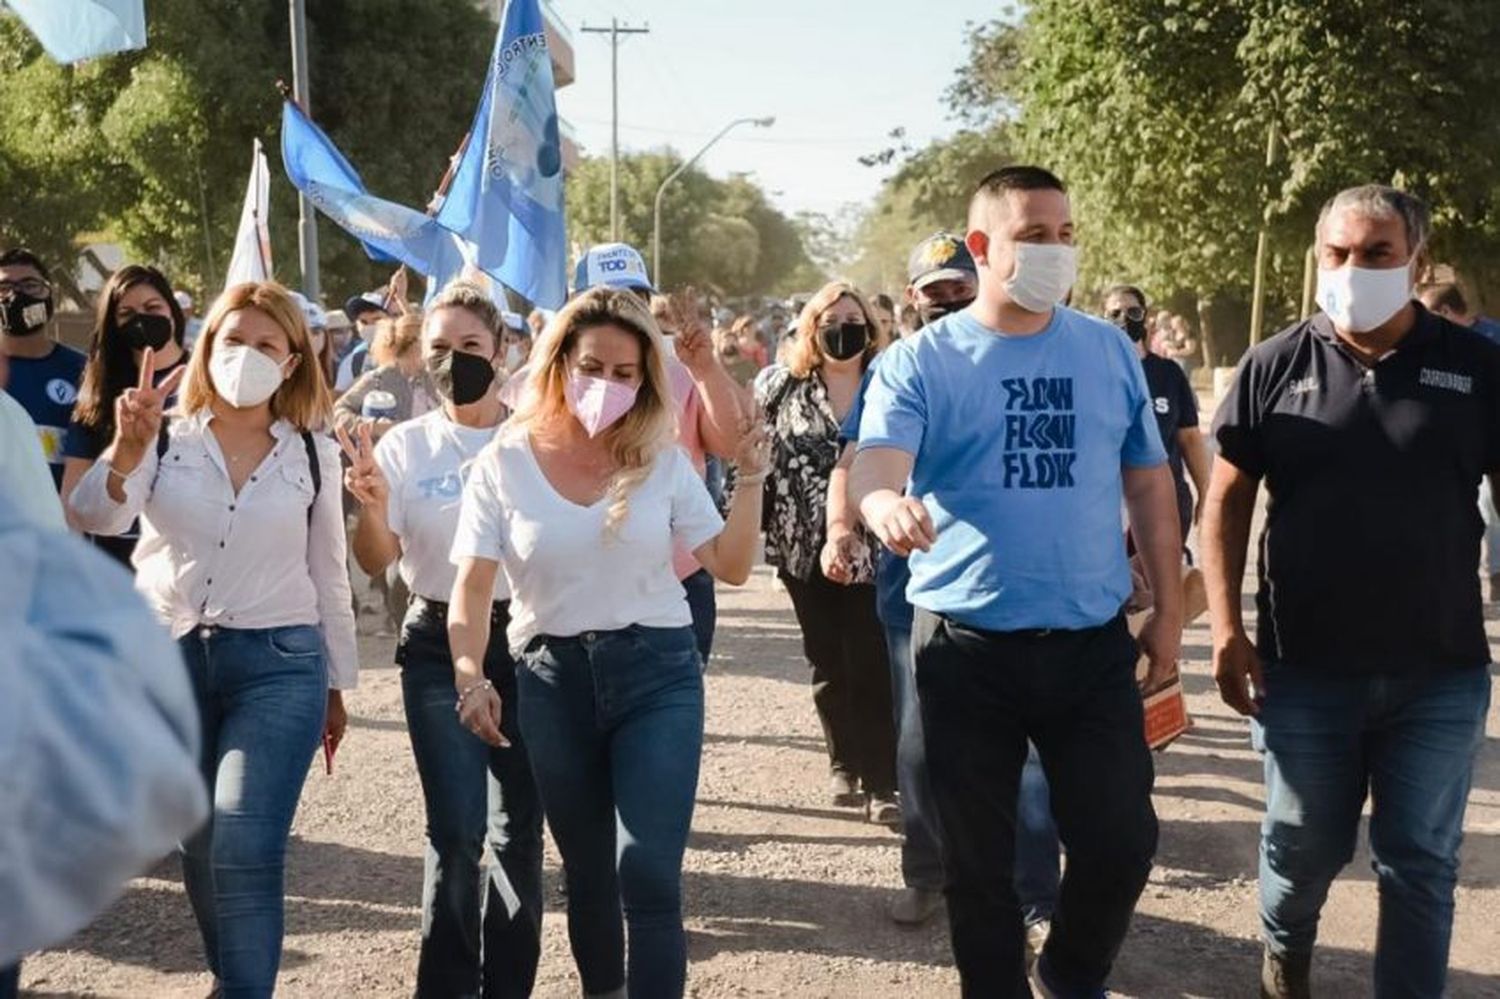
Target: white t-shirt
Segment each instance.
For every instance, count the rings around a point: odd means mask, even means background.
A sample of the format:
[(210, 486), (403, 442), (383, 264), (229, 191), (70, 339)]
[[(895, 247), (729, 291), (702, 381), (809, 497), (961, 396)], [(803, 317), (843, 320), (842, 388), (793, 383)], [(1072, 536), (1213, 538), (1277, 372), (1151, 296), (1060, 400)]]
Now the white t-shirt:
[(465, 487), (461, 514), (451, 558), (477, 557), (500, 561), (513, 593), (508, 641), (516, 655), (537, 635), (571, 637), (590, 631), (618, 630), (629, 626), (678, 627), (692, 623), (684, 592), (672, 567), (673, 541), (693, 551), (722, 532), (723, 522), (687, 454), (675, 446), (660, 452), (647, 476), (629, 496), (629, 512), (613, 538), (604, 536), (609, 497), (585, 508), (562, 497), (548, 481), (535, 458), (527, 432), (503, 431), (477, 458)]
[[(375, 458), (389, 484), (388, 526), (401, 540), (400, 574), (412, 593), (431, 600), (448, 602), (457, 573), (449, 555), (458, 523), (464, 485), (474, 461), (495, 436), (496, 428), (470, 428), (453, 423), (440, 408), (391, 428), (375, 447)], [(508, 600), (509, 592), (503, 574), (497, 574), (494, 600)]]

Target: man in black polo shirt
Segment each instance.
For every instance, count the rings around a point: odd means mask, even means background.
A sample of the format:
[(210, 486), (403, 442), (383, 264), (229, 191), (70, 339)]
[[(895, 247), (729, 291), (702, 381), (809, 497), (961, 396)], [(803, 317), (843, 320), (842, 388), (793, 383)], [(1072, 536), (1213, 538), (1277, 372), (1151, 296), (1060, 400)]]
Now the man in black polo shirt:
[[(1482, 740), (1491, 687), (1477, 566), (1481, 525), (1472, 499), (1483, 475), (1500, 469), (1500, 346), (1433, 314), (1411, 299), (1412, 273), (1429, 228), (1426, 206), (1403, 191), (1373, 185), (1342, 191), (1324, 207), (1317, 229), (1320, 313), (1249, 351), (1216, 418), (1218, 450), (1205, 510), (1203, 534), (1217, 682), (1226, 704), (1253, 718), (1254, 744), (1264, 752), (1268, 804), (1261, 837), (1260, 897), (1265, 953), (1261, 994), (1274, 997), (1306, 996), (1319, 912), (1333, 878), (1351, 858), (1367, 788), (1373, 804), (1369, 839), (1381, 895), (1374, 995), (1440, 997), (1444, 989), (1461, 830), (1475, 752)], [(1240, 595), (1252, 514), (1262, 478), (1270, 499), (1259, 561), (1258, 642), (1252, 646), (1242, 621)]]

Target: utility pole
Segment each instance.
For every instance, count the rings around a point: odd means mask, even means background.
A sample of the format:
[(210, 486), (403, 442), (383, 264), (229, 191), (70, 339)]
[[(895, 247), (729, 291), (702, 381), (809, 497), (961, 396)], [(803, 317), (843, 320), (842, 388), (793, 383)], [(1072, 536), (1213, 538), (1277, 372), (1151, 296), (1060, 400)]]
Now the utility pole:
[[(302, 273), (302, 291), (310, 301), (316, 301), (320, 294), (317, 233), (315, 210), (308, 196), (304, 193), (299, 195), (299, 262)], [(308, 64), (305, 0), (290, 0), (290, 27), (293, 61), (294, 99), (304, 113), (310, 115), (310, 82)]]
[(609, 27), (583, 25), (580, 30), (585, 33), (606, 34), (610, 35), (612, 88), (612, 137), (610, 195), (610, 221), (612, 241), (620, 241), (619, 187), (618, 182), (619, 150), (618, 51), (620, 35), (647, 34), (650, 30), (649, 26), (635, 27), (620, 24), (617, 18), (612, 18)]

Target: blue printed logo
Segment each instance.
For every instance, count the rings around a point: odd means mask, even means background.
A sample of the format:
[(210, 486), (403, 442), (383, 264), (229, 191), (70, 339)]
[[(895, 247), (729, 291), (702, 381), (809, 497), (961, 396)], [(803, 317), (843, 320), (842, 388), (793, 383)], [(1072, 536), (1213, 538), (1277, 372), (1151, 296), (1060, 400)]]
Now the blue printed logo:
[(461, 496), (463, 485), (461, 478), (458, 474), (450, 473), (445, 475), (425, 479), (417, 480), (416, 485), (422, 499), (432, 499), (436, 498), (451, 499)]
[(1073, 472), (1077, 457), (1075, 448), (1076, 418), (1074, 411), (1073, 378), (1006, 378), (1000, 383), (1006, 393), (1005, 450), (1003, 457), (1003, 486), (1008, 489), (1055, 489), (1076, 487)]
[(51, 401), (59, 405), (73, 405), (77, 398), (77, 389), (70, 381), (60, 378), (50, 379), (45, 388), (45, 393)]

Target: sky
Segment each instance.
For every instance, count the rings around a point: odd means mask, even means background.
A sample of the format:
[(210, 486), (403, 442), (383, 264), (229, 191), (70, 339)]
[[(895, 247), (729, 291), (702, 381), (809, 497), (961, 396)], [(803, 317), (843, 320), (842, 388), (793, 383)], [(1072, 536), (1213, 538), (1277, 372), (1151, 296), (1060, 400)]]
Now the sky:
[(861, 166), (856, 157), (891, 146), (888, 132), (903, 125), (914, 149), (958, 129), (941, 98), (967, 54), (968, 22), (981, 22), (1001, 14), (1002, 0), (552, 0), (552, 7), (572, 33), (577, 81), (558, 91), (559, 114), (572, 126), (587, 155), (610, 154), (610, 36), (581, 33), (581, 25), (609, 26), (611, 15), (632, 26), (649, 26), (650, 34), (621, 36), (619, 54), (621, 152), (671, 146), (687, 157), (736, 117), (776, 116), (773, 127), (737, 126), (699, 164), (716, 178), (747, 171), (785, 213), (807, 210), (834, 214), (846, 203), (868, 204), (891, 169)]

